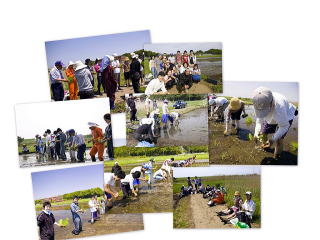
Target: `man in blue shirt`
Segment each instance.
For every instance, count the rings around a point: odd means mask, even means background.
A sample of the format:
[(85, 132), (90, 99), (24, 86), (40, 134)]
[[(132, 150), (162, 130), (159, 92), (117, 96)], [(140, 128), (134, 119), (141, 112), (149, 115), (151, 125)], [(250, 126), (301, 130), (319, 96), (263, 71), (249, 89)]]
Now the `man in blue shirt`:
[(85, 211), (81, 209), (78, 204), (78, 199), (79, 199), (76, 195), (73, 200), (73, 203), (71, 203), (70, 208), (72, 214), (73, 222), (75, 226), (75, 229), (71, 232), (75, 235), (79, 235), (79, 234), (82, 230), (82, 223), (81, 218), (79, 214), (84, 212)]
[(63, 82), (68, 82), (68, 80), (64, 79), (63, 75), (61, 71), (63, 67), (63, 65), (62, 61), (57, 61), (56, 60), (55, 65), (50, 71), (50, 77), (51, 89), (54, 101), (63, 101), (64, 97), (64, 89), (62, 83)]

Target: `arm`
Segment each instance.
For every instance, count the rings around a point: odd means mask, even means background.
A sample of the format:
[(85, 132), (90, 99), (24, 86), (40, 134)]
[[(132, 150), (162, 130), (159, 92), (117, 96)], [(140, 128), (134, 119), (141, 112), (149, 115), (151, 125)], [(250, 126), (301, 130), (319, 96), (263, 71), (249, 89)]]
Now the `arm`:
[(113, 188), (112, 188), (110, 184), (106, 184), (104, 188), (105, 192), (109, 193), (110, 194), (114, 197), (117, 198), (119, 195), (117, 191)]

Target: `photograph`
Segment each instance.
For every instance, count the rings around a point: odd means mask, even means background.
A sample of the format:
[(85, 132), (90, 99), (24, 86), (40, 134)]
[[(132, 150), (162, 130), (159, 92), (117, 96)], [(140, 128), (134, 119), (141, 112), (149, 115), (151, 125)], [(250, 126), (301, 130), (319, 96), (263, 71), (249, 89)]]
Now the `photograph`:
[(109, 97), (111, 112), (124, 112), (124, 100), (122, 97), (125, 93), (140, 92), (140, 83), (144, 82), (142, 72), (143, 50), (144, 44), (150, 42), (150, 30), (141, 31), (86, 37), (49, 41), (45, 42), (48, 69), (49, 81), (51, 92), (51, 97), (53, 101), (59, 101)]
[(94, 236), (142, 230), (144, 229), (142, 214), (113, 214), (109, 213), (108, 200), (105, 196), (103, 189), (104, 184), (103, 175), (103, 164), (96, 164), (94, 165), (31, 173), (32, 181), (34, 201), (34, 206), (36, 213), (36, 220), (38, 228), (39, 239), (47, 240), (50, 239), (63, 239), (84, 238)]
[(153, 147), (176, 146), (191, 146), (208, 145), (208, 127), (207, 94), (188, 94), (156, 95), (134, 94), (129, 94), (124, 97), (126, 97), (126, 146), (131, 147)]
[(244, 228), (261, 228), (261, 197), (260, 189), (261, 171), (260, 166), (235, 166), (223, 165), (217, 166), (211, 165), (210, 167), (190, 168), (175, 168), (173, 174), (173, 227), (176, 229), (205, 229), (216, 228), (221, 229)]
[[(125, 113), (110, 115), (109, 103), (108, 98), (98, 98), (100, 99), (86, 100), (74, 102), (70, 101), (62, 102), (50, 102), (19, 104), (15, 105), (16, 130), (20, 167), (28, 167), (64, 164), (113, 160), (113, 147), (126, 146), (125, 135)], [(114, 123), (112, 128), (111, 121), (112, 119)]]
[(150, 43), (144, 45), (144, 63), (145, 89), (145, 94), (149, 95), (154, 94), (181, 94), (185, 93), (196, 94), (222, 93), (223, 89), (222, 72), (222, 42), (199, 42), (197, 43)]
[(209, 138), (210, 164), (217, 164), (221, 165), (228, 164), (251, 165), (298, 165), (298, 128), (299, 84), (296, 82), (262, 82), (224, 81), (225, 90), (223, 94), (208, 94)]

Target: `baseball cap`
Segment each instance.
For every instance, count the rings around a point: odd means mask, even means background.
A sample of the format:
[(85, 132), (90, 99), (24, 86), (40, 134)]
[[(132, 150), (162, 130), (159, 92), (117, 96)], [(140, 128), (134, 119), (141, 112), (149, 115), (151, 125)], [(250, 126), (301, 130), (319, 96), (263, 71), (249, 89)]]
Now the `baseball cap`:
[(271, 90), (265, 87), (260, 87), (256, 89), (255, 88), (254, 92), (252, 100), (253, 100), (253, 104), (255, 111), (256, 117), (259, 118), (263, 118), (267, 116), (270, 111), (270, 105), (273, 99), (273, 96)]
[(55, 65), (59, 65), (64, 66), (63, 62), (60, 60), (59, 60), (55, 62)]

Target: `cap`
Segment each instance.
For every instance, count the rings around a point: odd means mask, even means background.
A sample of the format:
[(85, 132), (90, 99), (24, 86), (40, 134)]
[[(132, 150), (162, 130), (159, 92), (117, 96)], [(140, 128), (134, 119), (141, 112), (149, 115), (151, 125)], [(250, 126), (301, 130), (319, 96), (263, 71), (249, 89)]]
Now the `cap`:
[(248, 192), (247, 190), (246, 195), (250, 195), (251, 197), (252, 194), (249, 190)]
[(257, 118), (263, 118), (267, 116), (270, 111), (271, 107), (271, 103), (273, 99), (273, 96), (271, 90), (265, 87), (260, 87), (256, 89), (255, 88), (254, 94), (252, 99), (255, 112)]
[(55, 62), (55, 65), (59, 65), (64, 66), (63, 62), (60, 60), (59, 60)]

